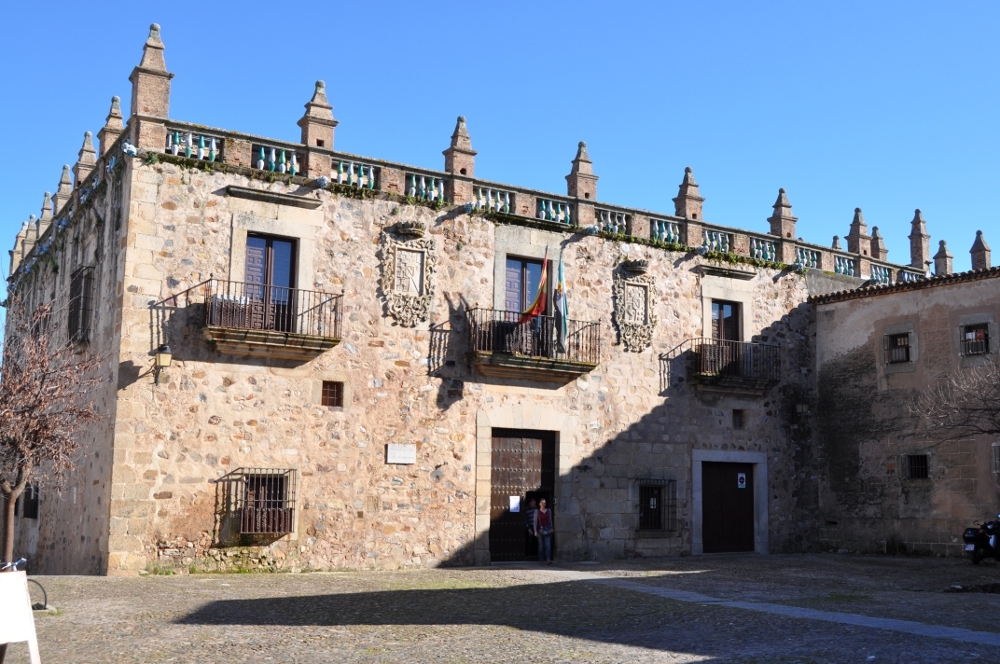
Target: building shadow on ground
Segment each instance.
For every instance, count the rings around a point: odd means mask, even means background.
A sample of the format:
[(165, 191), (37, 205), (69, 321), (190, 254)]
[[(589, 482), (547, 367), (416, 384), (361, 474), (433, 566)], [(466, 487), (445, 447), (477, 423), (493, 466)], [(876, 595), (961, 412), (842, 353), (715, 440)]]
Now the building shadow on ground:
[(568, 581), (553, 583), (537, 583), (495, 588), (413, 589), (212, 601), (176, 621), (181, 625), (329, 627), (402, 625), (421, 626), (475, 625), (512, 627), (519, 630), (621, 645), (710, 657), (723, 655), (729, 651), (713, 639), (696, 638), (692, 630), (677, 629), (678, 622), (701, 622), (714, 609), (665, 601), (659, 598), (626, 591), (611, 591), (599, 584), (586, 581)]

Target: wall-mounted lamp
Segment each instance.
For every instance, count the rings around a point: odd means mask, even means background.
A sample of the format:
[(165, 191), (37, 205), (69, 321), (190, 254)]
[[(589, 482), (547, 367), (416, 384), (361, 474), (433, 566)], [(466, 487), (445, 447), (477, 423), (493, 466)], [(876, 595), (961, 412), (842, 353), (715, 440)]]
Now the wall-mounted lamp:
[(154, 384), (158, 384), (160, 371), (168, 368), (171, 366), (172, 358), (172, 353), (168, 345), (164, 344), (157, 349), (155, 354), (154, 373)]

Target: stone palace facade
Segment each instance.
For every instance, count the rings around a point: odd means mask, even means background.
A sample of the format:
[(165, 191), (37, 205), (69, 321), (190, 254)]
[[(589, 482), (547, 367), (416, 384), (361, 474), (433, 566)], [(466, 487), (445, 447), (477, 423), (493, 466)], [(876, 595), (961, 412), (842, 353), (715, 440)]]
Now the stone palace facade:
[(394, 568), (529, 559), (531, 545), (523, 523), (528, 500), (546, 497), (554, 508), (558, 560), (588, 560), (733, 551), (792, 552), (842, 545), (844, 538), (829, 532), (835, 511), (823, 438), (817, 348), (823, 349), (823, 298), (842, 292), (862, 293), (844, 304), (881, 301), (928, 279), (930, 239), (918, 212), (907, 265), (889, 263), (879, 233), (856, 211), (843, 249), (804, 242), (783, 189), (759, 232), (705, 222), (699, 186), (688, 168), (669, 214), (599, 202), (592, 162), (580, 142), (562, 195), (478, 179), (467, 122), (459, 117), (440, 171), (337, 152), (334, 141), (337, 124), (321, 81), (300, 120), (301, 142), (289, 143), (169, 118), (171, 84), (158, 25), (153, 27), (133, 75), (130, 117), (123, 118), (116, 97), (95, 146), (88, 131), (74, 168), (65, 167), (57, 191), (17, 235), (8, 285), (28, 307), (55, 300), (67, 314), (52, 332), (105, 359), (110, 382), (93, 398), (104, 419), (88, 431), (82, 463), (61, 493), (40, 486), (18, 506), (17, 546), (39, 572), (121, 574), (152, 570)]

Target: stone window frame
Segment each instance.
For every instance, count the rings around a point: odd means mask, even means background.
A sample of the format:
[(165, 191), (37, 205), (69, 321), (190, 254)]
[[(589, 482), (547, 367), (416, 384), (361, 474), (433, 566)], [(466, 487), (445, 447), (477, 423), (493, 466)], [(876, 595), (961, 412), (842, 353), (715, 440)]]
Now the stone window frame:
[[(340, 371), (328, 371), (317, 374), (312, 382), (311, 399), (311, 403), (326, 410), (337, 412), (343, 412), (348, 409), (353, 397), (353, 391), (346, 372)], [(323, 382), (338, 382), (342, 384), (342, 406), (323, 406)]]
[(704, 275), (701, 280), (702, 318), (702, 337), (709, 339), (713, 338), (712, 322), (712, 311), (713, 301), (721, 300), (739, 304), (740, 337), (741, 341), (748, 342), (754, 337), (753, 330), (753, 298), (755, 287), (753, 282), (709, 275)]
[(297, 223), (293, 220), (265, 218), (246, 212), (234, 212), (232, 220), (229, 281), (244, 282), (245, 276), (247, 235), (266, 235), (295, 241), (295, 278), (296, 288), (311, 290), (317, 277), (314, 268), (314, 253), (317, 243), (313, 226)]
[[(550, 294), (554, 289), (560, 249), (565, 237), (560, 233), (515, 226), (505, 226), (501, 225), (496, 227), (494, 237), (495, 241), (492, 292), (492, 307), (499, 311), (505, 310), (505, 295), (506, 261), (508, 257), (529, 260), (541, 260), (545, 258), (547, 251), (550, 264), (547, 287)], [(567, 267), (571, 266), (570, 255), (566, 253)]]
[[(954, 351), (961, 359), (962, 368), (980, 366), (991, 361), (997, 361), (997, 356), (1000, 351), (1000, 329), (992, 312), (982, 312), (959, 316), (954, 338)], [(983, 354), (967, 355), (963, 353), (963, 343), (964, 328), (968, 326), (988, 324), (988, 337), (990, 344), (988, 352)]]
[[(916, 370), (916, 364), (919, 359), (919, 339), (913, 322), (884, 325), (881, 331), (882, 344), (879, 350), (883, 355), (880, 362), (885, 374), (913, 372)], [(884, 350), (887, 337), (907, 334), (909, 345), (909, 358), (908, 362), (889, 363), (884, 354)]]

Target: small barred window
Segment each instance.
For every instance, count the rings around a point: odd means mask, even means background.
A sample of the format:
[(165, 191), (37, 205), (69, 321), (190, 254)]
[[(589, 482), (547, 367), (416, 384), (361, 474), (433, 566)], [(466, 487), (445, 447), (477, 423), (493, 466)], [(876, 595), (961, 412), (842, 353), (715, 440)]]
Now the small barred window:
[(328, 407), (343, 407), (344, 391), (344, 386), (343, 382), (327, 381), (323, 381), (322, 388), (322, 405)]
[(905, 473), (904, 477), (907, 479), (929, 479), (929, 455), (925, 454), (917, 454), (915, 455), (904, 455), (904, 469)]
[(643, 481), (639, 486), (640, 518), (639, 529), (645, 531), (663, 531), (672, 532), (676, 530), (676, 480), (656, 481)]

